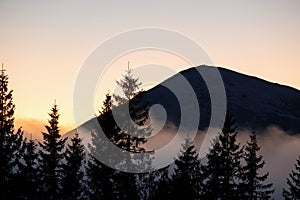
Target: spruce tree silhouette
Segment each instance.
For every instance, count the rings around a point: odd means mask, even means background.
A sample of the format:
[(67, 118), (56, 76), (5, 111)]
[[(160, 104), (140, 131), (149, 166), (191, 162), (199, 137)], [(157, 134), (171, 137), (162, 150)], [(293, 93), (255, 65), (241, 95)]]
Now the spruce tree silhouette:
[[(114, 179), (115, 170), (109, 167), (102, 163), (96, 158), (92, 155), (97, 155), (97, 157), (105, 157), (113, 166), (116, 165), (114, 159), (114, 155), (105, 152), (107, 147), (106, 143), (99, 135), (96, 131), (92, 131), (92, 141), (89, 147), (91, 154), (89, 160), (88, 158), (87, 173), (88, 178), (87, 182), (90, 192), (88, 193), (89, 199), (119, 199), (118, 194), (115, 188), (118, 188), (118, 183)], [(103, 100), (103, 105), (99, 113), (98, 121), (103, 131), (111, 142), (115, 144), (118, 140), (118, 136), (114, 121), (112, 117), (112, 100), (111, 96), (108, 92), (104, 101)]]
[[(89, 179), (88, 183), (92, 189), (91, 188), (90, 198), (95, 198), (100, 197), (106, 199), (128, 199), (132, 200), (140, 198), (142, 192), (141, 190), (139, 195), (137, 189), (144, 190), (148, 190), (150, 182), (153, 177), (148, 173), (136, 175), (136, 174), (124, 172), (128, 169), (143, 170), (147, 169), (150, 170), (152, 166), (152, 154), (144, 155), (145, 149), (140, 146), (146, 142), (145, 137), (151, 134), (151, 128), (143, 125), (145, 125), (148, 119), (148, 113), (147, 106), (140, 104), (140, 100), (142, 94), (139, 88), (141, 84), (138, 80), (138, 78), (134, 78), (131, 69), (128, 67), (122, 79), (117, 81), (117, 85), (121, 88), (122, 94), (112, 96), (108, 93), (101, 109), (100, 114), (97, 118), (101, 128), (110, 142), (125, 151), (133, 153), (130, 157), (128, 153), (122, 155), (121, 162), (116, 162), (118, 159), (114, 156), (121, 156), (109, 153), (105, 153), (106, 147), (105, 141), (101, 139), (96, 130), (92, 130), (92, 142), (89, 148), (91, 151), (91, 157), (88, 163), (88, 169), (87, 171)], [(111, 166), (122, 169), (122, 171), (112, 169), (98, 161), (93, 155), (97, 155), (99, 157), (106, 157), (106, 160), (109, 160)], [(117, 116), (121, 118), (121, 126), (115, 122), (112, 110), (116, 109)], [(119, 115), (124, 113), (124, 109), (128, 109), (129, 107), (130, 116), (123, 117)], [(135, 123), (134, 124), (130, 123), (132, 119)], [(140, 130), (138, 126), (144, 126)]]
[(272, 188), (273, 184), (269, 183), (270, 184), (264, 184), (264, 181), (266, 181), (269, 175), (269, 173), (265, 173), (264, 175), (259, 175), (260, 171), (264, 166), (265, 165), (265, 161), (263, 161), (263, 156), (257, 154), (260, 149), (259, 145), (258, 147), (255, 131), (250, 136), (250, 142), (247, 142), (244, 155), (245, 165), (243, 168), (243, 187), (244, 187), (242, 191), (244, 194), (243, 198), (251, 200), (262, 199), (271, 199), (271, 196), (274, 191)]
[[(126, 151), (134, 153), (131, 157), (129, 154), (124, 154), (124, 158), (122, 163), (120, 163), (123, 170), (131, 169), (135, 169), (137, 171), (147, 169), (151, 169), (152, 165), (152, 158), (151, 154), (144, 154), (145, 149), (140, 145), (145, 143), (146, 141), (145, 137), (151, 135), (151, 128), (143, 125), (147, 123), (148, 118), (148, 114), (147, 105), (141, 105), (140, 101), (142, 96), (142, 92), (140, 89), (141, 83), (138, 78), (134, 78), (128, 63), (128, 68), (125, 72), (122, 79), (116, 82), (121, 89), (123, 93), (122, 95), (113, 95), (115, 103), (116, 103), (113, 109), (119, 109), (119, 113), (126, 113), (121, 109), (129, 109), (130, 116), (126, 116), (122, 118), (122, 115), (119, 116), (122, 122), (121, 127), (118, 132), (119, 137), (118, 146)], [(115, 176), (120, 184), (121, 188), (118, 189), (122, 195), (126, 199), (139, 199), (138, 188), (142, 189), (141, 185), (137, 185), (137, 182), (150, 181), (151, 180), (147, 178), (147, 174), (137, 176), (136, 174), (130, 174), (125, 172), (117, 171)], [(134, 124), (130, 123), (133, 119)], [(140, 129), (139, 126), (144, 126), (144, 127)], [(143, 185), (148, 185), (144, 182)], [(137, 162), (138, 159), (141, 162)]]
[(199, 159), (199, 156), (190, 138), (185, 138), (185, 142), (182, 146), (178, 159), (175, 160), (175, 167), (174, 172), (172, 175), (172, 179), (171, 183), (172, 187), (172, 199), (176, 200), (181, 198), (183, 195), (187, 199), (198, 199), (201, 197), (202, 185), (202, 178), (203, 180), (201, 169), (201, 163)]
[(166, 166), (166, 167), (156, 170), (155, 173), (156, 179), (154, 183), (155, 183), (155, 186), (154, 191), (150, 199), (153, 200), (159, 200), (161, 199), (168, 200), (172, 199), (173, 193), (173, 189), (170, 184), (171, 183), (171, 179), (169, 175), (169, 170), (170, 166)]
[(18, 169), (19, 167), (19, 178), (17, 183), (18, 185), (17, 190), (15, 194), (18, 199), (39, 199), (39, 192), (38, 190), (40, 183), (41, 185), (39, 173), (37, 173), (39, 167), (38, 158), (39, 156), (37, 148), (37, 144), (32, 138), (30, 139), (25, 138), (23, 142), (22, 149), (22, 162), (19, 162)]
[(206, 156), (208, 161), (207, 160), (207, 164), (202, 167), (203, 175), (205, 178), (203, 187), (204, 191), (204, 199), (230, 199), (234, 200), (237, 199), (241, 199), (242, 194), (241, 189), (241, 170), (242, 168), (241, 163), (241, 159), (243, 151), (239, 144), (236, 143), (237, 132), (236, 131), (235, 122), (230, 113), (226, 117), (223, 129), (219, 136), (214, 140), (213, 145), (209, 152)]
[(8, 77), (5, 73), (2, 63), (2, 69), (0, 75), (0, 199), (10, 199), (14, 197), (14, 192), (16, 189), (14, 185), (16, 176), (16, 171), (14, 170), (20, 160), (22, 141), (23, 137), (23, 133), (20, 128), (15, 132), (14, 127), (14, 116), (15, 106), (13, 102), (13, 97), (12, 92), (14, 91), (8, 89)]
[(67, 145), (66, 151), (65, 153), (66, 165), (64, 165), (64, 170), (62, 186), (63, 186), (62, 193), (63, 199), (69, 200), (82, 199), (82, 195), (85, 191), (84, 192), (85, 186), (84, 188), (83, 181), (84, 173), (82, 168), (84, 163), (85, 157), (85, 152), (84, 147), (82, 143), (82, 141), (77, 132), (74, 137), (71, 138), (71, 143)]
[(299, 200), (300, 198), (300, 155), (296, 162), (295, 166), (295, 170), (292, 170), (287, 179), (288, 188), (284, 189), (283, 190), (283, 197), (287, 200)]
[(39, 142), (40, 148), (41, 148), (40, 153), (40, 167), (41, 179), (42, 183), (40, 189), (42, 193), (41, 197), (45, 199), (58, 199), (61, 194), (62, 175), (64, 167), (63, 159), (65, 154), (64, 149), (67, 138), (63, 139), (61, 138), (59, 126), (58, 127), (59, 121), (59, 117), (58, 108), (55, 102), (49, 114), (50, 118), (48, 121), (48, 125), (45, 126), (48, 132), (43, 132), (43, 143)]
[[(113, 95), (115, 104), (114, 107), (119, 107), (117, 108), (121, 110), (117, 113), (126, 113), (121, 109), (128, 109), (129, 107), (129, 112), (130, 116), (125, 115), (123, 119), (122, 116), (118, 116), (122, 119), (121, 129), (119, 134), (123, 136), (123, 141), (124, 147), (127, 151), (136, 152), (140, 152), (145, 150), (140, 147), (140, 145), (146, 142), (145, 137), (151, 135), (151, 127), (143, 127), (142, 129), (138, 129), (137, 126), (142, 126), (146, 124), (149, 117), (148, 112), (147, 105), (141, 105), (142, 90), (140, 89), (141, 83), (138, 78), (134, 78), (131, 70), (128, 65), (128, 69), (125, 72), (122, 79), (118, 81), (116, 81), (117, 85), (121, 88), (123, 94), (117, 95), (115, 94)], [(132, 119), (136, 123), (134, 124), (130, 123)]]

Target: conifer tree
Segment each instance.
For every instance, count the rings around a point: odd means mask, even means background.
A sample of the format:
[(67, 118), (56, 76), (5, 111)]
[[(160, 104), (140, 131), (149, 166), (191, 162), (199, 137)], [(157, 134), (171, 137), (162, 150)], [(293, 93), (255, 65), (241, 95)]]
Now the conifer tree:
[[(146, 141), (145, 137), (150, 135), (151, 131), (150, 127), (143, 127), (143, 129), (138, 129), (137, 126), (141, 126), (145, 125), (148, 119), (148, 110), (146, 109), (146, 105), (141, 105), (140, 102), (142, 95), (142, 90), (140, 89), (141, 83), (138, 78), (134, 78), (131, 70), (128, 65), (128, 68), (120, 81), (116, 81), (117, 85), (122, 89), (123, 95), (113, 95), (116, 105), (120, 109), (124, 108), (125, 109), (129, 108), (129, 112), (130, 116), (125, 116), (122, 126), (123, 130), (120, 130), (120, 133), (123, 137), (124, 142), (124, 147), (128, 151), (135, 152), (139, 152), (144, 150), (138, 145), (145, 143)], [(130, 123), (131, 119), (136, 123), (134, 124)], [(120, 113), (123, 113), (121, 109)]]
[(142, 173), (137, 174), (137, 188), (139, 195), (139, 199), (150, 200), (154, 199), (156, 191), (157, 191), (157, 175), (156, 171), (152, 171), (148, 172)]
[[(122, 115), (118, 116), (123, 119), (121, 121), (121, 127), (118, 131), (119, 141), (117, 141), (118, 146), (123, 149), (129, 152), (136, 153), (132, 156), (128, 156), (128, 154), (124, 154), (124, 161), (120, 166), (125, 170), (129, 168), (133, 168), (139, 170), (151, 169), (152, 159), (151, 154), (142, 154), (146, 150), (140, 146), (146, 142), (146, 137), (151, 134), (151, 129), (149, 126), (144, 126), (148, 120), (148, 114), (147, 105), (141, 105), (141, 101), (142, 94), (140, 89), (141, 83), (138, 78), (134, 78), (131, 70), (128, 65), (128, 68), (120, 81), (117, 81), (117, 85), (122, 89), (123, 95), (113, 95), (116, 104), (114, 109), (119, 109), (119, 113), (125, 113), (122, 109), (129, 109), (129, 116), (122, 117)], [(119, 189), (123, 196), (125, 196), (125, 199), (138, 199), (137, 190), (138, 186), (135, 182), (140, 182), (146, 178), (141, 175), (139, 176), (119, 171), (116, 175), (117, 180), (121, 186)], [(133, 119), (134, 124), (130, 123)], [(143, 126), (145, 127), (141, 128), (138, 126)], [(135, 162), (139, 160), (142, 162)]]
[(68, 144), (67, 147), (65, 155), (66, 163), (64, 167), (63, 189), (63, 199), (68, 199), (72, 200), (81, 198), (84, 192), (84, 188), (83, 181), (84, 173), (82, 168), (84, 163), (83, 163), (85, 158), (84, 145), (83, 147), (82, 141), (77, 132), (73, 138), (71, 138), (71, 144)]
[[(109, 167), (97, 160), (94, 155), (101, 158), (106, 157), (106, 159), (110, 161), (113, 166), (114, 164), (114, 155), (105, 152), (107, 145), (103, 139), (99, 135), (96, 131), (92, 131), (92, 141), (89, 147), (91, 154), (88, 160), (87, 173), (88, 177), (87, 184), (90, 190), (89, 194), (88, 192), (89, 199), (117, 199), (117, 195), (115, 189), (117, 184), (114, 178), (115, 170)], [(112, 100), (111, 96), (108, 92), (104, 101), (101, 109), (99, 112), (100, 116), (98, 118), (99, 123), (103, 131), (111, 142), (115, 143), (118, 139), (115, 124), (112, 117)]]
[(244, 189), (242, 190), (244, 194), (243, 198), (251, 200), (262, 199), (270, 199), (273, 192), (272, 185), (274, 184), (264, 184), (264, 181), (266, 181), (270, 173), (266, 173), (262, 175), (258, 174), (260, 173), (259, 171), (264, 167), (265, 163), (265, 162), (262, 155), (258, 155), (258, 151), (260, 150), (260, 147), (258, 146), (255, 132), (251, 132), (253, 133), (250, 136), (250, 142), (247, 142), (247, 144), (245, 148), (245, 156), (244, 154), (245, 165), (243, 168), (243, 185)]
[(222, 165), (224, 164), (223, 159), (220, 155), (221, 150), (221, 146), (217, 138), (212, 142), (212, 147), (206, 156), (207, 160), (207, 164), (203, 166), (202, 167), (203, 175), (205, 178), (203, 187), (204, 199), (217, 199), (220, 195), (218, 191), (222, 191), (223, 190), (222, 181)]
[(290, 174), (289, 173), (289, 178), (287, 178), (287, 182), (288, 188), (284, 189), (283, 190), (283, 197), (287, 200), (299, 200), (300, 198), (300, 155), (296, 162), (295, 166), (295, 170), (292, 170)]
[(0, 199), (10, 199), (10, 195), (14, 192), (12, 191), (15, 186), (12, 185), (14, 182), (16, 167), (18, 165), (21, 148), (22, 145), (23, 133), (20, 128), (15, 132), (14, 127), (14, 114), (15, 106), (13, 102), (12, 90), (9, 90), (8, 85), (8, 76), (4, 72), (3, 65), (0, 75)]
[(56, 103), (55, 103), (52, 108), (49, 114), (50, 118), (48, 121), (49, 124), (45, 126), (48, 132), (43, 132), (43, 142), (39, 144), (41, 149), (40, 152), (40, 165), (41, 179), (42, 183), (41, 188), (42, 196), (46, 199), (58, 199), (59, 195), (61, 195), (61, 186), (62, 174), (64, 166), (63, 160), (64, 156), (64, 149), (67, 138), (63, 139), (61, 138), (59, 126), (58, 127), (59, 121), (59, 116), (58, 109)]
[(38, 199), (39, 195), (38, 187), (40, 183), (40, 178), (37, 172), (39, 167), (38, 158), (37, 146), (36, 142), (32, 139), (29, 139), (29, 141), (26, 137), (23, 142), (22, 160), (23, 161), (19, 163), (18, 183), (17, 181), (18, 186), (15, 192), (16, 196), (16, 198), (23, 199)]
[[(144, 161), (140, 162), (133, 162), (145, 151), (140, 145), (146, 142), (145, 136), (150, 133), (150, 128), (145, 128), (139, 129), (138, 126), (143, 126), (148, 118), (148, 114), (145, 106), (138, 105), (140, 98), (138, 95), (140, 94), (139, 86), (142, 85), (133, 76), (130, 68), (127, 69), (125, 74), (121, 80), (117, 82), (123, 93), (123, 95), (114, 95), (114, 101), (108, 92), (102, 106), (99, 117), (97, 117), (101, 128), (109, 140), (118, 147), (132, 153), (138, 153), (128, 157), (128, 153), (123, 155), (122, 162), (118, 163), (115, 161), (121, 159), (114, 156), (121, 156), (105, 153), (104, 154), (107, 145), (97, 133), (97, 130), (93, 131), (92, 138), (92, 143), (89, 147), (91, 151), (91, 158), (88, 163), (88, 174), (90, 187), (96, 192), (91, 193), (91, 198), (118, 199), (129, 199), (133, 200), (139, 198), (137, 190), (138, 185), (136, 183), (138, 178), (140, 183), (147, 185), (147, 183), (143, 181), (152, 179), (147, 175), (143, 176), (142, 174), (138, 175), (124, 172), (112, 169), (98, 161), (93, 155), (104, 157), (111, 162), (111, 166), (121, 167), (125, 170), (130, 167), (136, 169), (150, 169), (151, 165), (151, 157), (146, 155)], [(122, 118), (120, 127), (116, 123), (112, 114), (112, 110), (115, 109), (119, 111), (118, 113), (124, 114), (123, 109), (129, 108), (130, 116), (117, 116)], [(133, 119), (136, 124), (129, 123)]]
[[(118, 146), (122, 146), (123, 143), (121, 141), (124, 135), (120, 135), (117, 127), (112, 115), (112, 97), (109, 92), (108, 92), (103, 103), (101, 110), (99, 110), (99, 117), (97, 118), (102, 130), (108, 139), (114, 144)], [(94, 139), (93, 143), (95, 148), (92, 150), (97, 150), (97, 152), (93, 152), (99, 154), (99, 155), (104, 153), (99, 152), (106, 149), (100, 149), (105, 147), (105, 145), (103, 139), (99, 137), (95, 131), (93, 134), (93, 139)], [(100, 156), (109, 156), (105, 154)], [(109, 159), (113, 162), (112, 158)], [(111, 156), (113, 155), (108, 155)]]
[(94, 157), (90, 155), (89, 161), (88, 159), (87, 174), (88, 178), (87, 183), (89, 191), (87, 193), (88, 199), (94, 200), (103, 199), (118, 199), (117, 196), (115, 189), (116, 187), (114, 182), (114, 178), (112, 175), (114, 170), (107, 166), (102, 163)]
[(242, 194), (241, 189), (241, 184), (240, 184), (242, 175), (241, 174), (241, 159), (243, 151), (239, 144), (236, 143), (236, 138), (237, 134), (234, 120), (229, 113), (226, 117), (223, 129), (219, 136), (214, 140), (213, 145), (206, 157), (207, 157), (207, 164), (202, 167), (204, 177), (205, 177), (203, 189), (204, 189), (204, 199), (241, 199)]
[(185, 138), (185, 142), (182, 146), (181, 151), (179, 157), (175, 161), (175, 166), (174, 173), (172, 176), (172, 181), (171, 181), (173, 188), (173, 199), (181, 199), (182, 195), (187, 199), (199, 199), (201, 194), (200, 193), (202, 190), (202, 180), (201, 163), (199, 159), (198, 154), (190, 138)]
[(159, 169), (154, 173), (156, 177), (155, 184), (155, 186), (153, 194), (150, 199), (153, 200), (158, 200), (162, 199), (167, 200), (171, 200), (173, 195), (173, 189), (170, 184), (171, 180), (170, 176), (169, 175), (169, 170), (170, 166), (166, 166), (166, 167)]

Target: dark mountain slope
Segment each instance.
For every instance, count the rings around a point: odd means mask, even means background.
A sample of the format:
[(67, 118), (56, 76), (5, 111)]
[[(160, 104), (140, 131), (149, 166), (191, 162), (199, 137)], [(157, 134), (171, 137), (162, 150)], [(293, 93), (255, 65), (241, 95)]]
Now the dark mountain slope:
[[(224, 83), (227, 99), (227, 110), (234, 115), (239, 128), (261, 129), (271, 125), (277, 126), (284, 130), (293, 132), (300, 133), (300, 91), (290, 87), (273, 83), (254, 77), (246, 75), (222, 68), (218, 68)], [(167, 112), (168, 120), (178, 125), (180, 124), (180, 117), (181, 115), (179, 102), (175, 95), (167, 88), (163, 85), (170, 85), (178, 88), (180, 95), (184, 96), (186, 92), (181, 87), (178, 73), (172, 77), (148, 91), (144, 94), (143, 99), (151, 105), (156, 104), (160, 104), (164, 106)], [(199, 124), (199, 129), (207, 128), (211, 115), (211, 103), (208, 89), (203, 79), (197, 70), (214, 70), (216, 67), (204, 66), (199, 66), (196, 68), (190, 68), (179, 73), (187, 79), (194, 90), (198, 100), (198, 105), (200, 109), (200, 114), (201, 118)], [(195, 105), (183, 105), (189, 110), (195, 109)], [(214, 85), (214, 88), (219, 88), (219, 85)]]

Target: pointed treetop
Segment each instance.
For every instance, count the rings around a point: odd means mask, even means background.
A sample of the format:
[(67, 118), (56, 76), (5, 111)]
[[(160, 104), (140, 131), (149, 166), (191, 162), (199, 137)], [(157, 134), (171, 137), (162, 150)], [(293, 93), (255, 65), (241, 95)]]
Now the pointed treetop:
[(2, 76), (3, 76), (5, 71), (6, 71), (4, 68), (4, 64), (2, 62), (2, 67), (0, 71), (1, 71)]

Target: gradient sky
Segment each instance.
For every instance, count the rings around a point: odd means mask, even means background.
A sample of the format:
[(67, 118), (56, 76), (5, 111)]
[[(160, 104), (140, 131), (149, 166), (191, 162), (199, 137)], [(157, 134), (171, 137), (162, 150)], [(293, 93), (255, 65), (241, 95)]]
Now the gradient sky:
[[(1, 28), (0, 47), (0, 62), (4, 63), (10, 78), (10, 86), (14, 91), (14, 96), (16, 107), (16, 120), (26, 128), (26, 122), (38, 119), (46, 124), (47, 114), (56, 98), (61, 114), (61, 124), (67, 129), (74, 125), (73, 114), (73, 91), (77, 75), (83, 63), (88, 56), (98, 45), (115, 35), (128, 30), (145, 27), (157, 27), (175, 30), (191, 38), (203, 47), (216, 65), (259, 77), (274, 82), (291, 86), (300, 89), (300, 0), (267, 0), (235, 1), (231, 0), (223, 1), (155, 1), (82, 1), (76, 0), (68, 1), (64, 0), (56, 1), (29, 1), (0, 0), (0, 24)], [(143, 64), (132, 57), (123, 59), (123, 71), (126, 67), (128, 60), (135, 65)], [(161, 62), (168, 59), (161, 54)], [(182, 62), (178, 61), (177, 66), (182, 66)]]

